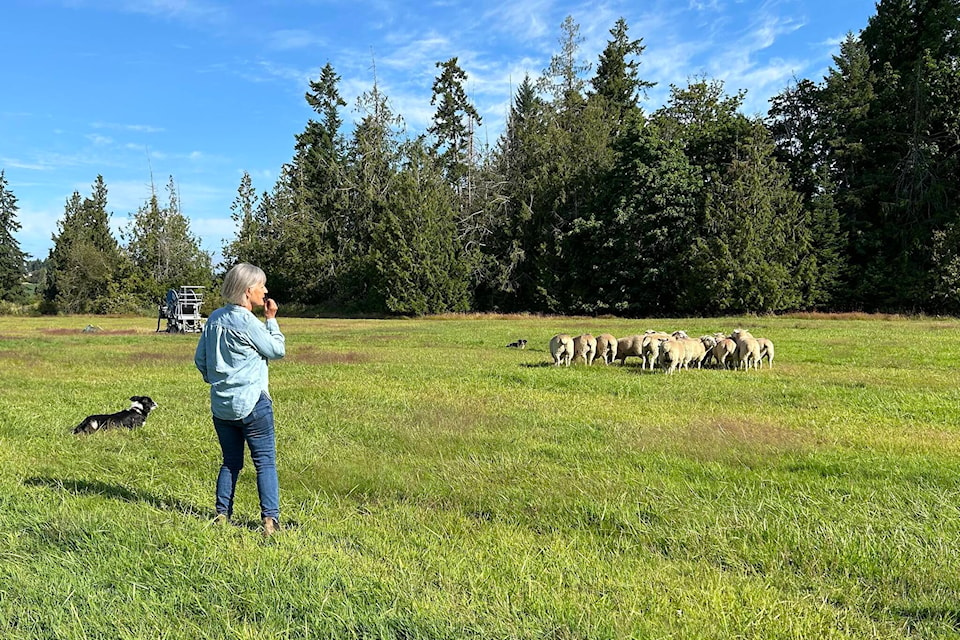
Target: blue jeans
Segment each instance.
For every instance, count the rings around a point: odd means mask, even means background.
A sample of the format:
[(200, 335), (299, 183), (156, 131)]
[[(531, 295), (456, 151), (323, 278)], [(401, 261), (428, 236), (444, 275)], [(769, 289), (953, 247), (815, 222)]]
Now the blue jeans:
[(270, 517), (279, 520), (279, 485), (276, 464), (276, 451), (273, 407), (270, 399), (264, 392), (249, 415), (239, 420), (224, 420), (214, 416), (213, 421), (221, 447), (223, 461), (218, 476), (216, 490), (216, 513), (232, 516), (236, 484), (244, 461), (244, 442), (249, 446), (255, 470), (260, 503), (261, 518)]

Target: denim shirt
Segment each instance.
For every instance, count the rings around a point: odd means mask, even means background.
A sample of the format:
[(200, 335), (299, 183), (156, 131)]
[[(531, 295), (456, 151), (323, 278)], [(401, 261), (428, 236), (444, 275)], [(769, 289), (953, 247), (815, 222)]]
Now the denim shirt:
[(203, 378), (210, 386), (211, 410), (215, 417), (226, 420), (238, 420), (248, 416), (263, 393), (268, 393), (268, 360), (282, 358), (285, 354), (285, 336), (281, 333), (276, 319), (268, 319), (264, 324), (250, 311), (239, 305), (232, 304), (219, 308), (211, 314), (204, 327), (195, 354), (195, 363)]

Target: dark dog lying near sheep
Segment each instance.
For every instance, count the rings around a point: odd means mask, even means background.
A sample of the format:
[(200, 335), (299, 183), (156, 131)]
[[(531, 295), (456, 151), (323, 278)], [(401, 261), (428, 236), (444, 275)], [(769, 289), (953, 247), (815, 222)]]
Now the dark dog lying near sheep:
[(151, 411), (158, 406), (149, 396), (132, 396), (131, 401), (131, 408), (111, 414), (101, 414), (88, 416), (72, 430), (74, 434), (88, 434), (113, 428), (123, 427), (133, 429), (143, 425)]
[(520, 339), (505, 346), (509, 348), (515, 348), (524, 349), (528, 341), (524, 339)]

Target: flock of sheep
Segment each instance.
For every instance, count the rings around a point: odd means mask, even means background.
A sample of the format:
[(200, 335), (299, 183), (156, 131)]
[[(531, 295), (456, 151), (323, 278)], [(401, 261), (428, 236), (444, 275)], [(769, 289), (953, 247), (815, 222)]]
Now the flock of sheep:
[(636, 356), (642, 358), (642, 368), (653, 370), (657, 365), (666, 373), (670, 374), (681, 368), (699, 368), (713, 364), (720, 368), (760, 368), (764, 358), (771, 368), (774, 358), (774, 343), (767, 338), (755, 338), (748, 330), (738, 329), (728, 336), (720, 332), (691, 339), (684, 331), (676, 331), (671, 334), (650, 330), (642, 335), (634, 335), (619, 339), (609, 334), (602, 334), (596, 337), (586, 333), (572, 338), (569, 334), (558, 334), (551, 338), (549, 345), (554, 364), (558, 366), (568, 366), (581, 358), (588, 366), (597, 359), (608, 365), (617, 359), (623, 365), (627, 357)]

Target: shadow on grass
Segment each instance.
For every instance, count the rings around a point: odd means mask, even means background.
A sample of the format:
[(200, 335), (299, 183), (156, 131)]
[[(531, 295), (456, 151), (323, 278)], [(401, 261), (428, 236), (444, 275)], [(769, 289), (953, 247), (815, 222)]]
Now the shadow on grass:
[(960, 607), (956, 606), (926, 605), (895, 607), (891, 609), (892, 613), (907, 619), (915, 626), (921, 623), (928, 622), (938, 623), (948, 627), (955, 631), (960, 630)]
[[(78, 495), (95, 495), (133, 503), (137, 502), (147, 504), (156, 508), (179, 513), (211, 522), (215, 514), (210, 510), (200, 508), (193, 504), (177, 499), (158, 495), (148, 491), (132, 489), (121, 485), (95, 481), (64, 478), (57, 478), (36, 476), (24, 479), (23, 483), (28, 486), (43, 487), (65, 491)], [(239, 519), (235, 517), (231, 521), (233, 525), (252, 530), (259, 530), (262, 522), (252, 519)], [(298, 523), (284, 519), (283, 524), (285, 528), (295, 528)]]

